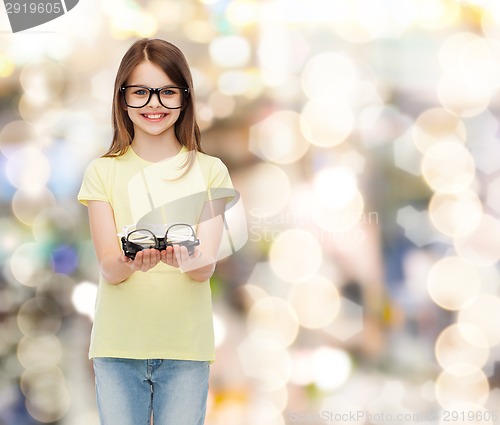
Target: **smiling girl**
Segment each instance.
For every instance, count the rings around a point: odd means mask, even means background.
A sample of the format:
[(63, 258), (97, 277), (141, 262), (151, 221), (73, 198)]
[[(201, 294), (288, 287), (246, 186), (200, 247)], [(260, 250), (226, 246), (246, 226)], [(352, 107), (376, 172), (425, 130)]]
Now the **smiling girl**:
[[(89, 355), (94, 364), (98, 410), (102, 425), (145, 425), (153, 421), (155, 425), (201, 425), (204, 421), (208, 388), (209, 365), (214, 359), (214, 344), (211, 295), (209, 280), (214, 271), (223, 231), (223, 215), (232, 185), (227, 169), (219, 159), (203, 153), (200, 144), (200, 132), (196, 121), (192, 77), (184, 54), (171, 43), (157, 39), (141, 39), (133, 44), (123, 57), (116, 76), (113, 103), (113, 139), (109, 150), (103, 157), (93, 160), (86, 169), (78, 200), (88, 207), (90, 230), (100, 270), (100, 278)], [(125, 226), (144, 224), (146, 216), (148, 224), (159, 226), (171, 225), (181, 219), (195, 228), (200, 244), (191, 256), (185, 246), (174, 245), (162, 250), (151, 248), (140, 251), (132, 259), (125, 256), (121, 249), (117, 235)], [(193, 202), (174, 202), (204, 192), (206, 196), (201, 203), (198, 195), (193, 197)]]

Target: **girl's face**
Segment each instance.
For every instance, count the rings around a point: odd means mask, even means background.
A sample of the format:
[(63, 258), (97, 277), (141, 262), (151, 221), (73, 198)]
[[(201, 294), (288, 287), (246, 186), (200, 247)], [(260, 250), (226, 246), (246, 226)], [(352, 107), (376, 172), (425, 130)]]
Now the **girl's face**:
[[(163, 106), (159, 100), (158, 95), (164, 96), (163, 93), (153, 93), (148, 103), (140, 108), (127, 107), (128, 115), (134, 126), (134, 131), (135, 139), (138, 140), (142, 137), (147, 136), (174, 135), (174, 125), (180, 115), (181, 109), (169, 109)], [(162, 88), (168, 86), (175, 86), (174, 82), (167, 75), (160, 67), (148, 61), (144, 61), (135, 67), (130, 76), (127, 82), (127, 86), (143, 86), (149, 88)], [(141, 96), (148, 91), (137, 91), (135, 90), (134, 96)], [(164, 101), (167, 106), (174, 106)], [(165, 94), (171, 95), (170, 91)]]

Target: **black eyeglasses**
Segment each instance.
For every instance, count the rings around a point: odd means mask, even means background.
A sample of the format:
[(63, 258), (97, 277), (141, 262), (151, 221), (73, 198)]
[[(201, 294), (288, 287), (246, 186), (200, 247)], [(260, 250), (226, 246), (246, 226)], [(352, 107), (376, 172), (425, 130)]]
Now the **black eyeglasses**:
[(167, 86), (159, 88), (153, 88), (137, 85), (128, 85), (120, 88), (120, 90), (124, 96), (125, 103), (128, 107), (135, 108), (140, 108), (146, 106), (150, 101), (153, 94), (157, 94), (160, 104), (167, 109), (180, 109), (184, 104), (185, 99), (189, 94), (189, 88), (173, 86)]
[(145, 249), (154, 248), (163, 251), (169, 246), (177, 245), (184, 246), (188, 249), (189, 256), (193, 254), (196, 246), (200, 244), (199, 240), (196, 236), (194, 229), (188, 224), (181, 223), (174, 224), (167, 228), (164, 237), (158, 237), (150, 229), (137, 229), (132, 231), (121, 237), (122, 247), (124, 254), (134, 260), (137, 253)]

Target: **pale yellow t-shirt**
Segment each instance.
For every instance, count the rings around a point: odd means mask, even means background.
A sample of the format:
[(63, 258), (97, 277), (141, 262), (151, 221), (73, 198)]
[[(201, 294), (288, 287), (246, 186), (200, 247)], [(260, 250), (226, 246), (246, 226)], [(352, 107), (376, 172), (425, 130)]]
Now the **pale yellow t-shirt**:
[[(156, 358), (213, 361), (215, 356), (210, 282), (195, 282), (177, 268), (160, 263), (148, 272), (135, 272), (125, 281), (117, 285), (110, 284), (100, 275), (90, 347), (89, 357), (112, 357), (142, 359)], [(97, 200), (107, 202), (113, 207), (117, 234), (126, 226), (134, 224), (172, 224), (180, 222), (196, 225), (205, 200), (226, 197), (232, 186), (227, 169), (220, 159), (197, 152), (196, 160), (190, 171), (178, 180), (172, 180), (183, 172), (181, 168), (188, 152), (184, 147), (175, 157), (154, 164), (142, 159), (130, 147), (125, 154), (119, 157), (94, 159), (87, 168), (77, 199), (86, 206), (88, 200)]]

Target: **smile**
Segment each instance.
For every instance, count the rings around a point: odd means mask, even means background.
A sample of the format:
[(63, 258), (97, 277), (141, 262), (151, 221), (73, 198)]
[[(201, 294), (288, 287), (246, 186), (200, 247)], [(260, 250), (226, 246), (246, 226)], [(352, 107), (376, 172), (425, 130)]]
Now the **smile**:
[(142, 114), (145, 118), (154, 120), (159, 119), (160, 119), (166, 116), (166, 114)]

